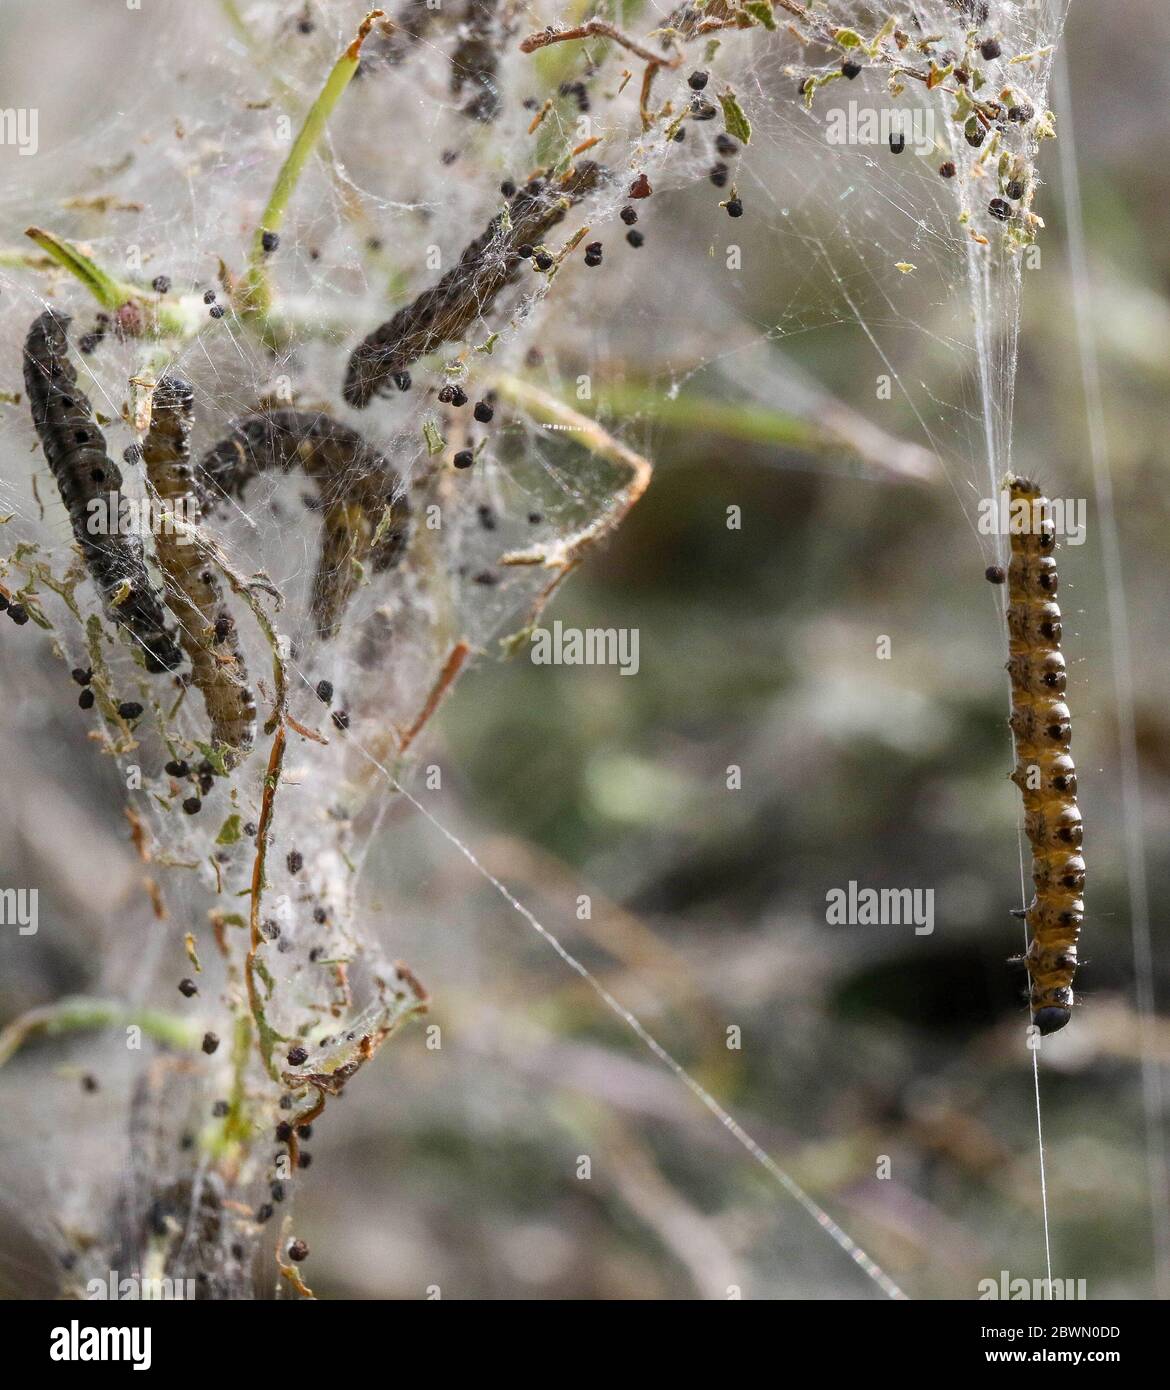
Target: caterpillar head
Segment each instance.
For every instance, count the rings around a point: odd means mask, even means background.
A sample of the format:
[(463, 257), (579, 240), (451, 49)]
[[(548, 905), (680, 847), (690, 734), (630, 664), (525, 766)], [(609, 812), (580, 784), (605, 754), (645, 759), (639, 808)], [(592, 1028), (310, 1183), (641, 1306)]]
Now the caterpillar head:
[(1004, 480), (1004, 485), (1013, 497), (1036, 498), (1043, 496), (1041, 490), (1037, 483), (1027, 477), (1015, 476), (1008, 474)]
[(1065, 1027), (1071, 1018), (1071, 1008), (1057, 1005), (1048, 1005), (1033, 1011), (1032, 1021), (1042, 1036), (1046, 1036)]

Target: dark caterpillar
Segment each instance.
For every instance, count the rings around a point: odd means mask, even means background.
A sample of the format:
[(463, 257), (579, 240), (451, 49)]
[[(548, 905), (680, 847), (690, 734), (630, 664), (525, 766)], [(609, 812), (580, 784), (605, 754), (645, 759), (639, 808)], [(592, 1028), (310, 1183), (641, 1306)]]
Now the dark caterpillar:
[(459, 40), (452, 54), (451, 92), (459, 97), (468, 89), (472, 94), (461, 110), (466, 117), (485, 123), (491, 122), (500, 112), (502, 102), (497, 80), (497, 73), (503, 41), (515, 26), (497, 14), (502, 0), (468, 0), (459, 28)]
[[(1068, 1024), (1074, 1000), (1072, 983), (1077, 965), (1077, 942), (1083, 918), (1084, 861), (1081, 854), (1082, 822), (1076, 798), (1077, 782), (1075, 766), (1069, 751), (1071, 728), (1069, 708), (1064, 700), (1067, 677), (1061, 646), (1061, 612), (1055, 601), (1058, 581), (1054, 557), (1055, 533), (1048, 502), (1034, 482), (1010, 475), (1005, 481), (1010, 497), (1013, 521), (1008, 586), (1009, 670), (1012, 696), (1011, 728), (1015, 737), (1016, 765), (1011, 777), (1024, 796), (1025, 832), (1032, 847), (1034, 896), (1024, 915), (1031, 935), (1026, 960), (1029, 975), (1032, 1020), (1042, 1035), (1056, 1031)], [(1015, 530), (1015, 518), (1028, 508), (1027, 529)]]
[[(219, 579), (200, 546), (163, 522), (155, 535), (159, 562), (168, 583), (170, 604), (179, 621), (179, 639), (191, 661), (193, 682), (203, 695), (214, 740), (225, 747), (230, 762), (253, 746), (256, 710), (235, 624), (224, 603)], [(161, 377), (153, 392), (150, 428), (142, 446), (147, 476), (159, 499), (173, 509), (188, 526), (198, 527), (202, 516), (190, 458), (190, 436), (193, 418), (193, 392), (189, 383), (173, 374)]]
[(405, 0), (394, 19), (382, 19), (367, 40), (362, 54), (361, 69), (397, 66), (406, 61), (415, 47), (433, 37), (439, 41), (445, 36), (436, 32), (442, 24), (455, 29), (456, 40), (451, 57), (450, 88), (455, 97), (470, 93), (460, 112), (468, 118), (487, 123), (494, 120), (503, 106), (496, 76), (504, 41), (514, 29), (513, 5), (507, 2), (507, 14), (499, 15), (507, 0), (466, 0), (459, 15), (451, 16), (426, 0)]
[(327, 639), (335, 634), (343, 610), (360, 578), (360, 566), (369, 561), (376, 573), (386, 570), (399, 562), (409, 535), (409, 506), (399, 478), (386, 460), (352, 429), (324, 415), (283, 409), (249, 416), (237, 422), (232, 433), (202, 459), (197, 480), (204, 506), (209, 512), (228, 495), (242, 496), (249, 481), (262, 471), (300, 469), (317, 483), (323, 520), (322, 548), (313, 588), (312, 607), (320, 636)]
[(483, 233), (465, 249), (458, 263), (430, 288), (369, 335), (352, 353), (343, 392), (349, 405), (362, 408), (419, 359), (438, 349), (443, 343), (460, 338), (477, 319), (489, 311), (502, 290), (517, 277), (524, 262), (517, 248), (537, 245), (562, 220), (568, 208), (598, 186), (603, 172), (597, 164), (585, 161), (558, 181), (534, 180), (515, 194), (507, 204), (507, 215), (497, 214)]
[[(72, 524), (73, 533), (109, 618), (128, 632), (144, 651), (146, 668), (153, 673), (175, 669), (183, 658), (162, 599), (152, 586), (141, 541), (136, 535), (118, 534), (121, 471), (108, 455), (106, 441), (95, 421), (90, 403), (78, 385), (76, 373), (68, 355), (68, 317), (47, 310), (32, 323), (24, 347), (24, 377), (34, 425)], [(96, 513), (98, 528), (91, 532), (90, 520)]]

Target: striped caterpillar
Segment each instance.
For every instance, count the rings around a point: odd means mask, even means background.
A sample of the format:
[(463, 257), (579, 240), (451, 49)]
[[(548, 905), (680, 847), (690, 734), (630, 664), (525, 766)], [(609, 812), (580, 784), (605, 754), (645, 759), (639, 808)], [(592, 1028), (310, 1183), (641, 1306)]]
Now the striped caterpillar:
[(237, 422), (231, 434), (201, 459), (198, 481), (204, 507), (210, 512), (226, 495), (242, 496), (249, 481), (262, 471), (301, 469), (317, 483), (323, 515), (322, 549), (313, 586), (312, 609), (322, 639), (334, 636), (343, 610), (360, 579), (359, 567), (369, 559), (375, 572), (383, 572), (399, 562), (409, 534), (409, 506), (398, 477), (386, 460), (352, 429), (322, 414), (281, 409), (249, 416)]
[(348, 404), (361, 409), (418, 360), (439, 348), (443, 343), (460, 338), (478, 317), (488, 312), (503, 289), (517, 278), (524, 263), (517, 248), (536, 245), (564, 218), (567, 209), (598, 186), (603, 172), (596, 163), (584, 162), (555, 183), (535, 180), (519, 190), (479, 237), (467, 246), (456, 265), (429, 289), (370, 334), (351, 354), (343, 394)]
[[(174, 669), (182, 662), (182, 652), (168, 622), (164, 602), (151, 583), (140, 538), (121, 534), (118, 526), (122, 472), (108, 455), (105, 438), (95, 421), (90, 402), (78, 385), (76, 373), (68, 354), (68, 317), (47, 310), (33, 322), (24, 345), (24, 377), (34, 425), (72, 524), (73, 533), (109, 618), (127, 631), (144, 652), (146, 669), (155, 673)], [(94, 512), (108, 523), (96, 532), (89, 529)]]
[[(1073, 1003), (1072, 983), (1077, 964), (1077, 942), (1083, 918), (1084, 861), (1081, 855), (1082, 821), (1076, 800), (1077, 774), (1069, 749), (1071, 734), (1070, 714), (1064, 699), (1067, 677), (1061, 648), (1061, 612), (1054, 599), (1059, 586), (1054, 558), (1055, 534), (1049, 503), (1034, 482), (1010, 475), (1004, 482), (1010, 498), (1011, 527), (1007, 617), (1012, 708), (1010, 723), (1015, 739), (1016, 766), (1011, 776), (1023, 795), (1026, 833), (1032, 848), (1034, 895), (1024, 915), (1031, 939), (1025, 959), (1030, 978), (1030, 1004), (1033, 1023), (1044, 1036), (1067, 1025)], [(987, 576), (996, 582), (1003, 582), (1002, 570), (991, 569)]]
[[(179, 639), (191, 662), (193, 682), (203, 695), (214, 740), (235, 757), (251, 748), (255, 734), (256, 709), (235, 625), (225, 607), (219, 581), (200, 547), (164, 523), (155, 537), (159, 562), (168, 583), (170, 604), (179, 621)], [(197, 527), (202, 519), (190, 461), (190, 438), (193, 416), (193, 392), (190, 384), (178, 376), (164, 375), (153, 391), (150, 428), (142, 446), (148, 479), (160, 501), (179, 512), (188, 526)]]

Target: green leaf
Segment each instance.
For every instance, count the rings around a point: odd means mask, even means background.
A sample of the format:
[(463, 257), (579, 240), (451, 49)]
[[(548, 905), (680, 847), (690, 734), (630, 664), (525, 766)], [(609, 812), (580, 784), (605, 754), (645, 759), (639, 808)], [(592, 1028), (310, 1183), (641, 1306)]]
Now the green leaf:
[(112, 312), (131, 304), (140, 314), (140, 325), (132, 328), (127, 320), (126, 331), (132, 334), (192, 334), (205, 318), (191, 319), (175, 296), (153, 296), (141, 287), (129, 282), (116, 279), (71, 242), (43, 228), (29, 227), (25, 234), (79, 280), (98, 303)]
[(747, 0), (743, 7), (744, 11), (752, 18), (768, 30), (775, 31), (778, 27), (771, 4), (768, 0)]
[(232, 813), (224, 822), (215, 841), (216, 845), (228, 845), (237, 843), (242, 837), (242, 827), (241, 816), (237, 813)]
[(838, 67), (816, 77), (809, 77), (804, 80), (804, 106), (811, 111), (816, 92), (820, 88), (835, 80), (842, 79), (844, 75)]
[(745, 145), (750, 141), (751, 126), (749, 121), (733, 91), (729, 89), (719, 95), (727, 133)]
[(53, 625), (50, 620), (43, 614), (35, 603), (26, 603), (25, 610), (30, 620), (41, 629), (47, 631), (52, 631)]
[(840, 47), (847, 49), (861, 47), (864, 43), (861, 37), (857, 32), (847, 28), (838, 28), (834, 34), (834, 39)]
[(525, 647), (529, 643), (534, 629), (533, 625), (529, 625), (513, 633), (498, 639), (505, 658), (510, 658)]
[(25, 234), (81, 281), (97, 301), (106, 309), (117, 310), (134, 294), (133, 289), (116, 281), (72, 243), (45, 229), (30, 226)]
[(372, 547), (376, 548), (388, 529), (393, 519), (393, 508), (392, 504), (386, 504), (380, 517), (372, 541)]
[(434, 456), (442, 452), (445, 447), (445, 442), (437, 426), (433, 420), (427, 420), (423, 422), (422, 431), (429, 455)]
[(666, 129), (664, 133), (664, 142), (668, 144), (673, 141), (678, 131), (682, 126), (690, 114), (689, 108), (685, 106), (680, 113), (670, 124)]
[(149, 1037), (178, 1050), (194, 1050), (202, 1030), (197, 1022), (157, 1010), (140, 1008), (120, 1001), (81, 996), (70, 996), (27, 1012), (6, 1025), (0, 1033), (0, 1067), (30, 1038), (39, 1035), (54, 1037), (80, 1031), (137, 1026)]
[(227, 776), (228, 770), (225, 762), (227, 749), (219, 744), (211, 745), (195, 740), (195, 745), (202, 755), (204, 759), (210, 763), (214, 773), (219, 776)]

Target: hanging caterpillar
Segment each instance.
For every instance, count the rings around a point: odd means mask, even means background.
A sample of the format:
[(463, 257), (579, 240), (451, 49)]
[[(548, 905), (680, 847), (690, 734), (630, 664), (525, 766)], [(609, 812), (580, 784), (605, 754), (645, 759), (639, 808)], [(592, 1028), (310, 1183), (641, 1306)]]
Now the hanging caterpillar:
[(249, 481), (262, 471), (302, 469), (317, 485), (323, 517), (322, 547), (313, 587), (312, 609), (320, 637), (327, 639), (336, 633), (342, 611), (359, 581), (360, 567), (368, 560), (376, 573), (398, 564), (409, 535), (409, 506), (399, 478), (385, 459), (353, 429), (322, 414), (281, 409), (249, 416), (237, 422), (231, 434), (201, 459), (198, 480), (203, 505), (209, 512), (228, 495), (242, 496)]
[[(109, 617), (144, 650), (146, 669), (156, 673), (176, 668), (183, 659), (161, 597), (152, 585), (141, 540), (136, 535), (119, 533), (121, 470), (108, 455), (105, 439), (95, 420), (90, 402), (80, 388), (68, 352), (68, 317), (48, 310), (35, 319), (25, 340), (23, 360), (24, 377), (34, 425), (72, 524), (73, 533)], [(96, 532), (89, 529), (93, 515), (105, 519)]]
[(524, 263), (518, 248), (537, 245), (564, 217), (569, 208), (599, 185), (603, 172), (596, 163), (584, 162), (557, 181), (534, 180), (516, 193), (480, 236), (466, 247), (457, 264), (435, 284), (374, 331), (351, 354), (343, 394), (349, 406), (364, 408), (397, 377), (401, 380), (414, 363), (446, 342), (460, 338), (478, 317), (487, 313), (504, 287), (517, 278)]
[[(164, 523), (155, 535), (159, 562), (168, 583), (171, 608), (179, 620), (179, 639), (191, 662), (193, 682), (203, 696), (214, 741), (226, 747), (229, 763), (252, 747), (257, 713), (236, 628), (224, 602), (219, 580), (200, 547)], [(150, 427), (142, 447), (148, 479), (160, 501), (176, 511), (190, 527), (200, 526), (201, 510), (190, 460), (190, 437), (193, 419), (193, 390), (188, 382), (170, 373), (161, 378), (153, 391)]]
[[(1003, 483), (1009, 494), (1011, 525), (1007, 616), (1012, 709), (1010, 722), (1015, 742), (1016, 765), (1011, 777), (1023, 795), (1026, 834), (1031, 845), (1034, 895), (1024, 914), (1031, 939), (1025, 959), (1030, 978), (1030, 1005), (1033, 1024), (1045, 1035), (1065, 1027), (1071, 1015), (1078, 938), (1083, 918), (1084, 861), (1081, 854), (1082, 821), (1076, 798), (1077, 782), (1075, 765), (1069, 751), (1071, 736), (1070, 712), (1064, 698), (1068, 676), (1061, 651), (1062, 617), (1055, 598), (1059, 586), (1054, 558), (1055, 532), (1048, 501), (1034, 482), (1010, 475)], [(994, 567), (987, 572), (992, 582), (1003, 582), (1003, 571)]]

